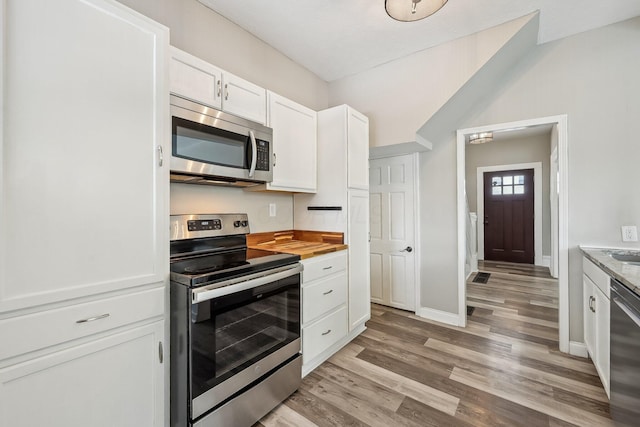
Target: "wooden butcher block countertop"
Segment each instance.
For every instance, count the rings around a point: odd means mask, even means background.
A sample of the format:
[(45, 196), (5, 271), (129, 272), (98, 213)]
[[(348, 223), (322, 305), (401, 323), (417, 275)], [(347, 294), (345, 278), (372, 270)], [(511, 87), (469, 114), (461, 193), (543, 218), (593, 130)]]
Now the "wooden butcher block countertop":
[(247, 235), (247, 244), (249, 248), (258, 249), (277, 252), (281, 252), (298, 255), (303, 259), (338, 251), (348, 248), (344, 243), (344, 233), (297, 230), (288, 230), (286, 231), (256, 233)]

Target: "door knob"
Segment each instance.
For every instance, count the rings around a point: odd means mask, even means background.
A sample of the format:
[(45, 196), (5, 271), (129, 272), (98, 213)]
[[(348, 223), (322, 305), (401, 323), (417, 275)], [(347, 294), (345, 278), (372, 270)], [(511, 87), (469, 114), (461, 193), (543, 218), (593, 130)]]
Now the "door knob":
[(409, 253), (413, 251), (413, 248), (410, 246), (408, 246), (404, 249), (400, 250), (400, 252), (409, 252)]

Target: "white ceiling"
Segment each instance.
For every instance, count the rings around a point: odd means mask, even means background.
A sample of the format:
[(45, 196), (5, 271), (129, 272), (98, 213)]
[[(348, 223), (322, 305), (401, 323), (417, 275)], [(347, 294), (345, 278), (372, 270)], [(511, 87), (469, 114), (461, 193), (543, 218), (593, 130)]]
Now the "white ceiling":
[(636, 0), (451, 0), (437, 13), (423, 20), (410, 23), (394, 21), (385, 13), (383, 0), (198, 0), (203, 4), (245, 29), (328, 82), (360, 72), (424, 49), (495, 26), (538, 10), (540, 14), (539, 42), (543, 43), (640, 15), (640, 1)]

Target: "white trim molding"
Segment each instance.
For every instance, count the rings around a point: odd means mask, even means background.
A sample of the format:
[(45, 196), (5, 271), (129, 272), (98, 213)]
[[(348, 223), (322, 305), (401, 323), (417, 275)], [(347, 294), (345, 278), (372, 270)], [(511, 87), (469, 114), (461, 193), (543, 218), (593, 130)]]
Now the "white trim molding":
[[(492, 172), (512, 170), (534, 169), (534, 265), (543, 266), (542, 243), (543, 238), (542, 215), (542, 162), (533, 162), (529, 163), (524, 163), (477, 167), (477, 209), (479, 218), (484, 218), (484, 180), (483, 176), (485, 172)], [(484, 260), (484, 226), (477, 228), (478, 238), (478, 260)]]
[(556, 127), (558, 135), (558, 148), (559, 198), (558, 221), (559, 230), (558, 234), (559, 272), (559, 350), (566, 353), (570, 352), (569, 331), (569, 293), (568, 270), (568, 144), (567, 115), (559, 115), (505, 123), (456, 130), (457, 146), (457, 186), (458, 272), (458, 320), (459, 326), (466, 326), (466, 282), (465, 274), (466, 238), (465, 228), (466, 223), (465, 182), (465, 152), (466, 136), (473, 133), (497, 131), (507, 131), (515, 129), (541, 125), (552, 125)]
[(551, 264), (551, 256), (549, 255), (543, 255), (541, 264), (540, 264), (541, 266), (550, 268)]
[(569, 344), (569, 354), (580, 357), (587, 358), (588, 356), (588, 351), (586, 345), (582, 342), (570, 341)]
[[(459, 318), (458, 314), (443, 311), (425, 307), (420, 307), (416, 314), (420, 317), (430, 320), (450, 325), (457, 326), (461, 326), (459, 322)], [(466, 317), (466, 304), (465, 306), (465, 319)]]

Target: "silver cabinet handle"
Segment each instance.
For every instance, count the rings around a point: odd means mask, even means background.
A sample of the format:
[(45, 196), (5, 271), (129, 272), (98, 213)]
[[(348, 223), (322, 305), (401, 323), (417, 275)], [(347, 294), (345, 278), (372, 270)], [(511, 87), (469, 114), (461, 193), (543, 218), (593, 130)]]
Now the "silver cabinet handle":
[(321, 335), (326, 336), (324, 335), (328, 335), (331, 331), (331, 329), (327, 330), (327, 331), (322, 333)]
[(333, 291), (333, 289), (332, 289), (328, 291), (323, 293), (323, 295), (327, 295), (332, 293)]
[(108, 313), (106, 313), (101, 315), (85, 319), (82, 319), (75, 322), (78, 323), (78, 324), (91, 322), (109, 317), (111, 315)]
[(228, 100), (229, 96), (228, 84), (225, 84), (225, 100)]
[(323, 270), (328, 270), (332, 268), (334, 266), (327, 266), (329, 267), (324, 267)]
[(219, 80), (221, 79), (217, 80), (217, 97), (220, 98), (221, 94), (221, 80)]
[(161, 168), (163, 165), (163, 149), (161, 145), (160, 144), (157, 148), (159, 157), (158, 163)]
[(160, 340), (158, 347), (159, 357), (159, 361), (162, 365), (164, 356), (163, 353), (163, 345), (161, 341)]
[(274, 151), (273, 156), (273, 166), (275, 169), (277, 161), (276, 154)]
[(251, 142), (252, 152), (252, 156), (250, 168), (248, 177), (252, 178), (253, 177), (255, 172), (257, 161), (257, 145), (255, 137), (254, 132), (250, 130), (249, 133), (249, 137)]

